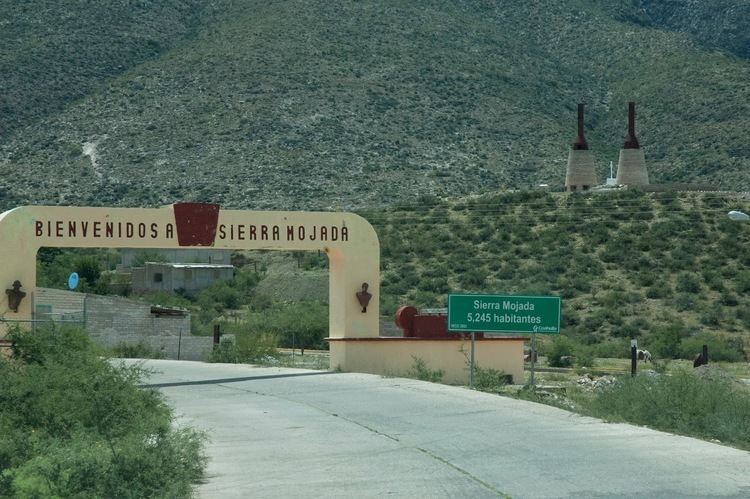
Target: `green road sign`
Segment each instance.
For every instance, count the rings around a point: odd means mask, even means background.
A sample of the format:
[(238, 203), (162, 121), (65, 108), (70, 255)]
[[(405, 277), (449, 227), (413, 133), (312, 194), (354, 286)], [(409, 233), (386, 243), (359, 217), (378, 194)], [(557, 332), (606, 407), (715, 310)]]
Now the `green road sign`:
[(450, 294), (448, 298), (448, 331), (463, 332), (469, 331), (493, 333), (526, 333), (557, 334), (560, 330), (560, 312), (561, 302), (559, 297), (543, 296), (515, 296), (464, 294)]

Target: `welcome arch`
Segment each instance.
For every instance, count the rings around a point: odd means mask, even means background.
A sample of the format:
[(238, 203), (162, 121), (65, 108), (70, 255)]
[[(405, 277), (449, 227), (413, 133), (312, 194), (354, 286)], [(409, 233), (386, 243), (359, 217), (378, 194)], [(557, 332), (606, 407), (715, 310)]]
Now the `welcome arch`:
[[(32, 320), (32, 298), (36, 288), (36, 256), (40, 247), (166, 249), (204, 247), (241, 250), (324, 250), (329, 260), (329, 334), (332, 339), (379, 337), (379, 282), (380, 250), (377, 235), (372, 227), (363, 217), (350, 213), (302, 212), (277, 212), (222, 210), (218, 205), (198, 203), (180, 203), (157, 209), (89, 207), (22, 206), (0, 214), (0, 285), (4, 286), (0, 298), (0, 315), (6, 319), (19, 321)], [(331, 352), (341, 369), (347, 369), (345, 352)], [(0, 337), (4, 336), (6, 324), (0, 324)], [(339, 343), (333, 342), (330, 348), (339, 350)], [(16, 304), (18, 293), (26, 293)], [(15, 292), (13, 286), (16, 281), (20, 283)]]

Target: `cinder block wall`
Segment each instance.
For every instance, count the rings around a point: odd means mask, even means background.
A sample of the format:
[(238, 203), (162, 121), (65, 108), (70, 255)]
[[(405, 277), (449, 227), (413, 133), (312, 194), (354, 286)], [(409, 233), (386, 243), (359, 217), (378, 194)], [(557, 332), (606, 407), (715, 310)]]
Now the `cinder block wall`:
[(85, 311), (84, 326), (94, 342), (106, 348), (111, 348), (121, 344), (131, 345), (144, 344), (154, 351), (159, 352), (166, 358), (190, 360), (206, 360), (212, 348), (212, 337), (190, 336), (190, 315), (181, 316), (159, 316), (152, 314), (150, 305), (120, 297), (95, 295), (43, 288), (38, 288), (35, 294), (35, 305), (48, 305), (51, 309), (52, 318), (57, 318), (60, 313), (70, 314)]

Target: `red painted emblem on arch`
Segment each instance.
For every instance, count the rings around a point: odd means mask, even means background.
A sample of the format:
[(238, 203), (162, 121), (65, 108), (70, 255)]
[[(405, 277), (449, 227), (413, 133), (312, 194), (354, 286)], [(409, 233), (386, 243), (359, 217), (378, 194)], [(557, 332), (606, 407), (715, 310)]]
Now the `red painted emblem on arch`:
[(202, 203), (175, 203), (173, 206), (176, 224), (178, 240), (180, 246), (212, 246), (215, 240), (220, 206), (216, 204)]

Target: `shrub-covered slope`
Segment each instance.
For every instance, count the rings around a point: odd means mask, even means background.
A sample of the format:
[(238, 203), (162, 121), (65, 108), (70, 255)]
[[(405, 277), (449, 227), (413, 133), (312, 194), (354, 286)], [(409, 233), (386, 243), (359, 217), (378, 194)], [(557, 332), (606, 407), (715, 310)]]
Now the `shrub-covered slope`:
[[(142, 4), (172, 21), (162, 33), (131, 6), (104, 31), (91, 28), (120, 10), (69, 5), (65, 36), (47, 33), (51, 20), (23, 23), (35, 6), (48, 4), (34, 0), (23, 10), (14, 3), (5, 10), (4, 25), (19, 25), (3, 53), (19, 95), (3, 107), (2, 123), (11, 123), (13, 132), (0, 136), (0, 191), (4, 208), (16, 202), (80, 204), (159, 205), (183, 199), (219, 202), (230, 207), (339, 208), (385, 205), (421, 194), (471, 194), (541, 183), (562, 185), (568, 146), (575, 134), (575, 105), (580, 99), (589, 102), (587, 124), (602, 180), (623, 141), (627, 100), (639, 102), (639, 134), (655, 181), (708, 181), (730, 189), (748, 189), (750, 109), (750, 62), (706, 45), (695, 36), (623, 16), (621, 5), (589, 1), (504, 2), (424, 0), (414, 2), (291, 0), (280, 2), (212, 2), (212, 16), (199, 18), (191, 3), (154, 2)], [(56, 57), (29, 58), (28, 44), (53, 47)], [(111, 46), (111, 57), (81, 56), (82, 51)], [(101, 64), (79, 78), (75, 67), (87, 68), (90, 59)], [(81, 93), (69, 94), (81, 79), (88, 85)]]
[(210, 10), (203, 1), (191, 0), (172, 0), (124, 2), (110, 0), (62, 2), (47, 0), (20, 1), (16, 0), (0, 0), (0, 110), (0, 139), (6, 139), (13, 130), (63, 110), (77, 99), (84, 97), (97, 89), (100, 84), (150, 59), (154, 59), (187, 36)]
[[(641, 343), (661, 357), (699, 353), (702, 342), (712, 343), (713, 354), (737, 360), (750, 331), (750, 223), (733, 222), (725, 215), (729, 210), (750, 208), (748, 199), (707, 194), (641, 194), (635, 190), (586, 196), (526, 192), (486, 196), (454, 203), (424, 198), (420, 204), (364, 214), (375, 226), (381, 242), (383, 269), (381, 287), (383, 314), (391, 315), (399, 304), (444, 308), (448, 292), (464, 291), (486, 293), (562, 296), (564, 333), (580, 343), (594, 345), (599, 356), (614, 356), (626, 353), (628, 338), (642, 337)], [(714, 342), (705, 333), (726, 334), (723, 345)]]

